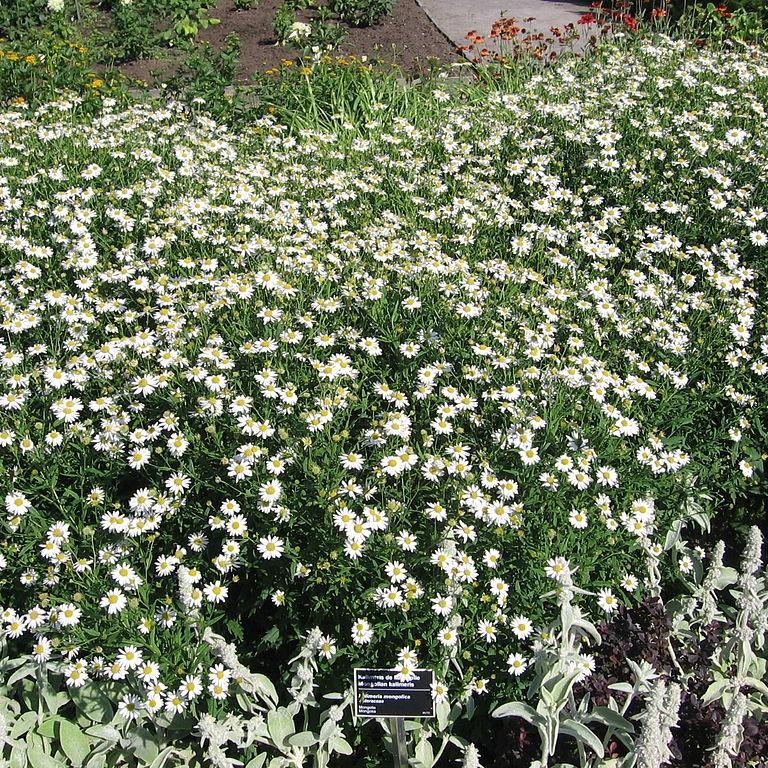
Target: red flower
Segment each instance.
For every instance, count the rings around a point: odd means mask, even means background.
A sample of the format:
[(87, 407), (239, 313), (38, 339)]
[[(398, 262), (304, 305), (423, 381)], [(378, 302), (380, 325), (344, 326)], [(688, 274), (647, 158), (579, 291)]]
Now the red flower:
[(638, 26), (637, 20), (633, 17), (627, 14), (622, 16), (623, 23), (631, 30), (636, 30)]
[(579, 19), (577, 24), (588, 25), (596, 23), (596, 19), (594, 15), (590, 13), (586, 14), (583, 14)]

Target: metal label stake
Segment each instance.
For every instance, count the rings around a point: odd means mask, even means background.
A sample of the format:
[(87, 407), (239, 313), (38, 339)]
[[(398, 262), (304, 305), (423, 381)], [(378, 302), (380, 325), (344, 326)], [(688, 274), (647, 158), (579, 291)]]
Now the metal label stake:
[(394, 764), (395, 768), (408, 768), (409, 763), (408, 759), (405, 728), (403, 718), (389, 718), (390, 727), (390, 731), (395, 749), (394, 758)]

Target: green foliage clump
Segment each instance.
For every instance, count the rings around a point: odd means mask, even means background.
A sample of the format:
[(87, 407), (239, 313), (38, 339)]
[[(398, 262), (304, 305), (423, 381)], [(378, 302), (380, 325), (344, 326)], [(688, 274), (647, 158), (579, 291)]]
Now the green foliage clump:
[(345, 21), (355, 26), (370, 26), (379, 22), (383, 17), (391, 12), (394, 4), (394, 0), (330, 0), (329, 4), (332, 10), (338, 14)]
[(165, 7), (165, 13), (170, 15), (170, 27), (164, 34), (165, 39), (172, 40), (179, 38), (193, 39), (200, 30), (219, 24), (220, 20), (210, 16), (209, 10), (215, 3), (211, 0), (163, 0)]
[(51, 18), (51, 13), (47, 6), (46, 0), (16, 0), (12, 2), (0, 2), (0, 36), (11, 39), (19, 39), (31, 30), (45, 24)]
[(78, 97), (87, 106), (97, 106), (104, 96), (123, 98), (125, 78), (114, 72), (97, 73), (94, 69), (92, 51), (80, 42), (63, 40), (49, 32), (42, 32), (36, 35), (28, 35), (23, 43), (10, 41), (0, 43), (0, 102), (39, 104), (56, 98), (65, 92)]
[(154, 0), (132, 0), (132, 2), (121, 2), (115, 5), (112, 10), (112, 19), (114, 26), (114, 33), (104, 40), (104, 46), (109, 52), (114, 61), (126, 61), (147, 58), (152, 54), (160, 41), (160, 36), (156, 29), (156, 20), (153, 11), (155, 5)]

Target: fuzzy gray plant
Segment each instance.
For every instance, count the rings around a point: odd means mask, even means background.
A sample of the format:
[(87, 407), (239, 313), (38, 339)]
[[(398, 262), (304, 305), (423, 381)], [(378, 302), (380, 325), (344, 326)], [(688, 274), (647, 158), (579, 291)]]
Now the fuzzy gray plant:
[(681, 696), (681, 687), (676, 683), (667, 684), (663, 679), (657, 679), (653, 685), (647, 700), (645, 710), (640, 718), (643, 726), (635, 746), (636, 768), (658, 768), (665, 763), (671, 754), (669, 747), (671, 736), (671, 729), (677, 725)]
[(700, 587), (695, 594), (701, 604), (702, 625), (706, 626), (712, 622), (719, 614), (716, 595), (717, 585), (722, 572), (725, 543), (720, 539), (713, 550), (708, 571)]
[(481, 756), (474, 744), (470, 743), (465, 746), (463, 757), (461, 759), (461, 768), (483, 768), (480, 761)]
[(732, 764), (732, 758), (738, 755), (743, 737), (743, 720), (748, 710), (747, 697), (739, 691), (733, 699), (728, 709), (723, 723), (713, 759), (714, 768), (730, 768)]
[(214, 633), (210, 628), (206, 627), (203, 633), (203, 641), (209, 645), (214, 653), (232, 673), (233, 677), (244, 691), (251, 693), (257, 692), (259, 688), (259, 681), (251, 671), (239, 661), (235, 645), (226, 642), (224, 638)]

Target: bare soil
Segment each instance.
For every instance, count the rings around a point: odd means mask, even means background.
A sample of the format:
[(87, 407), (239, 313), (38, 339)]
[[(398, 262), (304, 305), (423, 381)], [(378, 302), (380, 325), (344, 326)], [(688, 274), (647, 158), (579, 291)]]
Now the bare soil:
[[(463, 60), (454, 45), (432, 22), (415, 0), (396, 0), (393, 12), (371, 27), (358, 28), (344, 25), (347, 35), (334, 55), (347, 55), (366, 56), (371, 60), (379, 59), (386, 64), (394, 63), (409, 71), (427, 68), (431, 60), (443, 65)], [(241, 48), (238, 75), (239, 82), (248, 82), (254, 73), (261, 72), (280, 66), (283, 60), (296, 58), (302, 52), (294, 47), (276, 45), (271, 21), (282, 0), (258, 0), (257, 7), (242, 11), (235, 9), (233, 0), (220, 0), (210, 15), (220, 20), (220, 24), (201, 31), (197, 38), (210, 43), (216, 50), (221, 48), (227, 35), (234, 32), (239, 36)], [(169, 58), (140, 60), (122, 64), (119, 68), (125, 75), (152, 85), (175, 73), (179, 66), (179, 58), (169, 51)], [(160, 72), (159, 78), (153, 77), (152, 72)]]

